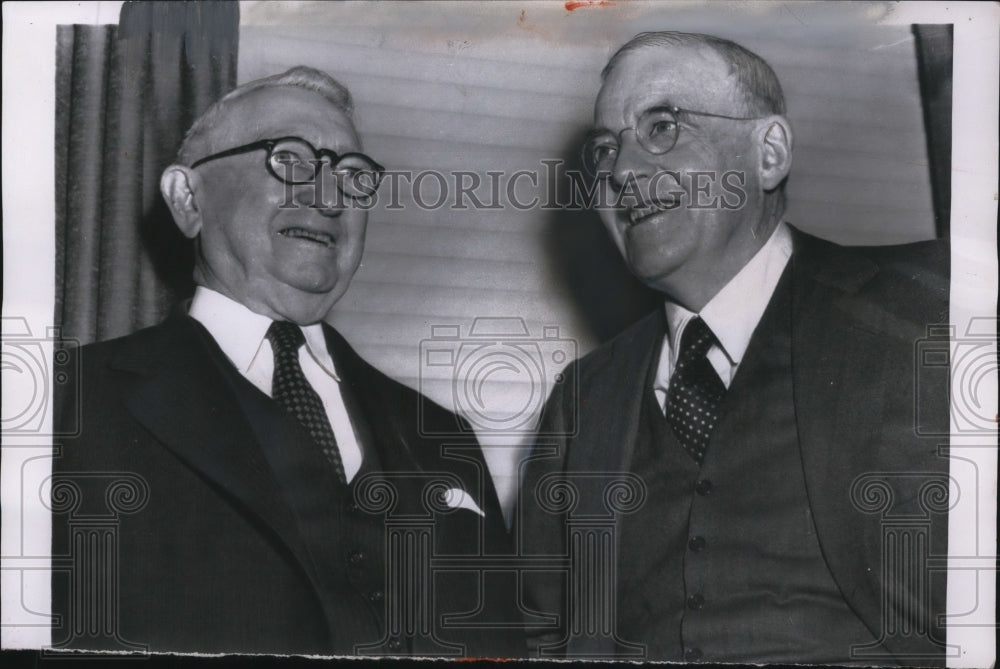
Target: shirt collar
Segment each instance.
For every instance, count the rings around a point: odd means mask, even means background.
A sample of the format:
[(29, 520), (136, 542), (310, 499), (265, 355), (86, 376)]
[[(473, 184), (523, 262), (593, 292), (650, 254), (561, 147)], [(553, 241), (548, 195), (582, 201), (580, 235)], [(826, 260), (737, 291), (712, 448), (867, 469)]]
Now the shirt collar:
[(739, 364), (749, 344), (752, 334), (763, 315), (792, 252), (792, 238), (787, 224), (780, 222), (767, 241), (741, 270), (696, 314), (672, 302), (666, 302), (665, 307), (671, 351), (674, 357), (679, 354), (680, 338), (684, 328), (691, 319), (698, 315), (712, 331), (732, 365)]
[[(257, 359), (266, 340), (267, 331), (272, 322), (270, 318), (252, 311), (242, 304), (216, 291), (204, 286), (197, 286), (189, 310), (189, 315), (204, 325), (222, 350), (241, 373), (245, 375)], [(331, 376), (339, 382), (333, 361), (327, 349), (325, 337), (321, 323), (301, 327), (310, 356)]]
[(321, 324), (318, 323), (307, 326), (301, 328), (305, 337), (307, 349), (313, 359), (325, 372), (339, 383), (340, 379), (331, 356), (328, 352), (326, 338)]

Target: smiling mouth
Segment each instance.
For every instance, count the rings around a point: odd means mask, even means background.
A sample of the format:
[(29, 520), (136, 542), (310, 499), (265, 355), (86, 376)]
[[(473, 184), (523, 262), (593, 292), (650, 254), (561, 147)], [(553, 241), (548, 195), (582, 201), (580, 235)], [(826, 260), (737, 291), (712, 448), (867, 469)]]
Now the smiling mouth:
[(637, 225), (662, 212), (672, 210), (678, 208), (681, 204), (680, 198), (669, 198), (671, 199), (659, 200), (636, 207), (630, 208), (628, 212), (628, 222), (630, 227)]
[(310, 242), (329, 248), (335, 247), (335, 240), (333, 236), (325, 232), (310, 230), (304, 228), (292, 227), (278, 231), (280, 235), (289, 238), (301, 239)]

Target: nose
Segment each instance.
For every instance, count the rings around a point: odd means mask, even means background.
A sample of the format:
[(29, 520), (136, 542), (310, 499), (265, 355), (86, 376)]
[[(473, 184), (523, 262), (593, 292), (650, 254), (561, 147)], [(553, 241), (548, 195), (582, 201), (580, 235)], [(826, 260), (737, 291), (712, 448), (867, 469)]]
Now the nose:
[(333, 196), (326, 196), (322, 202), (319, 202), (313, 207), (321, 214), (328, 217), (337, 217), (341, 215), (347, 206), (344, 200), (344, 196), (334, 188), (336, 194)]
[(611, 173), (612, 185), (616, 191), (621, 191), (631, 178), (637, 183), (644, 180), (648, 181), (651, 177), (655, 167), (652, 161), (653, 156), (639, 144), (634, 129), (628, 128), (620, 133), (618, 152)]

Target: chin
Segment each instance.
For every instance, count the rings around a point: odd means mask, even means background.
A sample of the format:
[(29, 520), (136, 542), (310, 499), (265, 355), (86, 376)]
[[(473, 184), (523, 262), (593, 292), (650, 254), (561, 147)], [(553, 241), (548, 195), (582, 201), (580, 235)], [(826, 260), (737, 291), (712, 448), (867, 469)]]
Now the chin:
[(301, 290), (292, 286), (286, 286), (279, 294), (271, 296), (270, 300), (271, 308), (283, 318), (301, 325), (307, 325), (319, 322), (324, 319), (341, 296), (341, 291), (332, 291), (325, 293), (309, 292)]
[(657, 254), (641, 253), (629, 255), (628, 265), (633, 275), (639, 280), (654, 289), (679, 268), (675, 263), (663, 262), (670, 259)]
[(315, 267), (305, 265), (299, 267), (289, 276), (283, 278), (283, 283), (299, 291), (316, 294), (324, 294), (337, 291), (341, 276), (339, 272), (329, 266)]

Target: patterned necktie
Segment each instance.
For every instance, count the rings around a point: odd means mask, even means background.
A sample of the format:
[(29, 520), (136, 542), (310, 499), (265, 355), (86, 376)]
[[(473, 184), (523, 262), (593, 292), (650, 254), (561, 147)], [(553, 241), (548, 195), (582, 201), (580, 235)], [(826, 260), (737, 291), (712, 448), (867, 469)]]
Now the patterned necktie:
[(701, 464), (713, 429), (719, 418), (719, 405), (727, 389), (705, 355), (717, 339), (701, 318), (695, 317), (688, 323), (682, 336), (677, 366), (671, 377), (668, 388), (666, 417), (681, 445), (696, 462)]
[(274, 367), (272, 389), (272, 398), (305, 427), (334, 469), (341, 482), (347, 482), (338, 447), (321, 399), (305, 377), (300, 364), (298, 351), (305, 342), (304, 334), (297, 325), (286, 321), (276, 321), (271, 324), (266, 335), (271, 344), (274, 355)]

